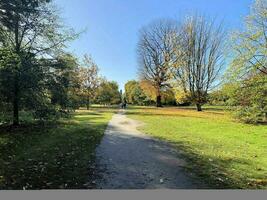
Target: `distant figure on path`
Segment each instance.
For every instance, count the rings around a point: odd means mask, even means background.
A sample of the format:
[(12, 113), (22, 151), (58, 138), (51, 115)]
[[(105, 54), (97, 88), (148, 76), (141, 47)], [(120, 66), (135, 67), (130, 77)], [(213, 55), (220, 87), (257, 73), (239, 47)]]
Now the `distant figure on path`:
[(126, 103), (124, 102), (121, 103), (121, 108), (124, 109), (126, 109)]

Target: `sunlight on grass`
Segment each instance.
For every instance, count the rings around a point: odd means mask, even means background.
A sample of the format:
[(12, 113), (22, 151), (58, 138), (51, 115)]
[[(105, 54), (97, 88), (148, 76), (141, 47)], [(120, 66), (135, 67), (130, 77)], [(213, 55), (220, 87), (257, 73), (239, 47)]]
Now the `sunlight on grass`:
[(196, 173), (201, 178), (215, 187), (242, 188), (267, 188), (267, 158), (266, 154), (267, 150), (266, 140), (267, 136), (267, 125), (249, 125), (236, 122), (231, 118), (231, 114), (226, 111), (215, 109), (209, 109), (203, 112), (197, 112), (191, 109), (167, 108), (154, 108), (150, 107), (146, 108), (136, 107), (132, 107), (127, 112), (130, 117), (145, 122), (146, 125), (140, 128), (144, 132), (160, 139), (168, 141), (175, 144), (178, 148), (182, 150), (184, 155), (188, 162), (187, 169)]

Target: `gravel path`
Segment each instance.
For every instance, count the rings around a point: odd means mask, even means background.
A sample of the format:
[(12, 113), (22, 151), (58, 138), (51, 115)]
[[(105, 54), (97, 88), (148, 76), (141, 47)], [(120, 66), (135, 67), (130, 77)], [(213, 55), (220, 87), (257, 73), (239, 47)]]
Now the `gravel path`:
[(185, 162), (179, 156), (179, 152), (166, 143), (154, 139), (140, 132), (135, 129), (142, 124), (141, 123), (126, 117), (123, 111), (118, 112), (120, 113), (114, 115), (109, 123), (102, 141), (96, 151), (96, 165), (99, 175), (96, 181), (96, 188), (111, 189), (146, 189), (169, 188), (202, 188), (201, 184), (195, 181), (187, 175), (183, 169)]

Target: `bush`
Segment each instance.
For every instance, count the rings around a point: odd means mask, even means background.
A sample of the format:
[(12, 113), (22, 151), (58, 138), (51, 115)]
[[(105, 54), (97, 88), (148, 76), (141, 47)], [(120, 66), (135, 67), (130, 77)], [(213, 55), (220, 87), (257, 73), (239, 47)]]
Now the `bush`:
[(249, 106), (245, 107), (240, 107), (236, 110), (235, 114), (236, 118), (237, 118), (246, 123), (251, 123), (255, 124), (259, 122), (263, 122), (263, 118), (262, 111), (256, 106), (252, 107), (248, 107)]
[(234, 95), (231, 97), (233, 98), (232, 103), (236, 105), (238, 105), (238, 109), (236, 111), (236, 115), (240, 120), (245, 122), (247, 123), (251, 123), (266, 122), (267, 118), (267, 77), (263, 76), (257, 75), (241, 83), (239, 88), (236, 89)]

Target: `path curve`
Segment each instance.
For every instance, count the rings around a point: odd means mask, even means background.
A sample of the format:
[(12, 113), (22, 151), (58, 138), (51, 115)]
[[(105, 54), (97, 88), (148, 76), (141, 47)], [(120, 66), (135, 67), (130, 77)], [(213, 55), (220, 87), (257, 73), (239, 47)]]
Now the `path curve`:
[(137, 121), (127, 118), (123, 110), (113, 116), (109, 123), (104, 136), (96, 151), (96, 165), (99, 175), (96, 181), (96, 188), (107, 189), (149, 189), (166, 188), (173, 189), (202, 188), (201, 184), (197, 182), (188, 176), (183, 169), (185, 161), (179, 157), (179, 152), (168, 144), (154, 139), (138, 131), (136, 128), (142, 124)]

